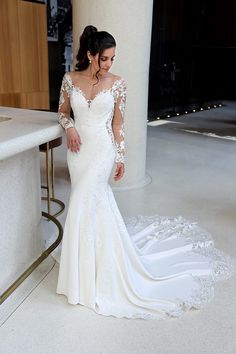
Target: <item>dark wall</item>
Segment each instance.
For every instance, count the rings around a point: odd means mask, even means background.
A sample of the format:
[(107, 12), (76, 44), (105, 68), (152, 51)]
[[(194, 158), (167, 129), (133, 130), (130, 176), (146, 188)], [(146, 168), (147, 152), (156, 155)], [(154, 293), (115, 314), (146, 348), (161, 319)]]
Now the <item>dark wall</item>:
[(236, 1), (232, 0), (223, 1), (219, 0), (154, 0), (150, 69), (149, 100), (149, 112), (172, 106), (221, 99), (236, 99), (236, 92), (234, 88), (236, 76), (235, 64), (236, 56), (236, 28), (235, 24), (236, 6)]
[[(71, 0), (51, 0), (47, 2), (48, 14), (48, 36), (49, 70), (50, 103), (50, 109), (56, 111), (58, 110), (59, 95), (62, 79), (65, 72), (72, 70), (72, 9)], [(56, 3), (56, 12), (54, 9)]]

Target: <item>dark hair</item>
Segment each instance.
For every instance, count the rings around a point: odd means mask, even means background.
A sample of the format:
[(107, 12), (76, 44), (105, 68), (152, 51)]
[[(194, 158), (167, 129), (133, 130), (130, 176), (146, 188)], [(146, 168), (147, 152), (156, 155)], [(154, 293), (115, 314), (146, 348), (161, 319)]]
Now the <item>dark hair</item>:
[(84, 28), (84, 30), (80, 38), (80, 46), (76, 57), (77, 61), (76, 67), (75, 71), (81, 71), (86, 69), (89, 65), (89, 60), (87, 55), (87, 51), (90, 51), (91, 55), (95, 56), (97, 53), (99, 54), (98, 59), (98, 63), (100, 68), (100, 58), (104, 50), (116, 46), (116, 43), (114, 37), (106, 31), (97, 31), (97, 28), (91, 25), (89, 25)]

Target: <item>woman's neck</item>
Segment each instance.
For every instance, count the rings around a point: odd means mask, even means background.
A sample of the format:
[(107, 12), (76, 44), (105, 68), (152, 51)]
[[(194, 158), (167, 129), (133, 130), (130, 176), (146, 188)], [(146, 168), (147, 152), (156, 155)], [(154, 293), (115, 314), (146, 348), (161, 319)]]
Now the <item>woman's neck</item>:
[(97, 71), (91, 66), (93, 65), (89, 65), (89, 67), (82, 71), (81, 70), (81, 75), (87, 80), (93, 82), (97, 82), (97, 79), (101, 80), (109, 77), (110, 75), (107, 73), (101, 73), (101, 71), (97, 73)]
[(98, 77), (99, 79), (103, 77), (103, 76), (99, 71), (98, 73), (93, 69), (91, 65), (89, 65), (89, 67), (87, 69), (83, 70), (83, 75), (86, 76), (87, 79), (91, 81), (97, 80)]

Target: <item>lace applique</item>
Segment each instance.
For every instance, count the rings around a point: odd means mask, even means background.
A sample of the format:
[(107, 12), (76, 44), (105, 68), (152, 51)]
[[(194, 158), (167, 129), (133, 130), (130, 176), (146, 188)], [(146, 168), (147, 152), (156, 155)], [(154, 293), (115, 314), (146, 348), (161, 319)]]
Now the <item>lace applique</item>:
[(124, 163), (124, 159), (125, 145), (124, 141), (119, 142), (121, 143), (116, 142), (116, 157), (115, 162), (117, 163), (119, 162)]
[(119, 108), (122, 114), (122, 116), (124, 116), (126, 99), (127, 95), (127, 89), (125, 80), (123, 78), (119, 80), (117, 80), (115, 81), (113, 87), (112, 85), (112, 90), (114, 95), (115, 103), (117, 103), (119, 97), (121, 97), (121, 102), (120, 100)]
[(80, 94), (87, 103), (88, 104), (88, 108), (91, 108), (91, 104), (96, 100), (96, 98), (105, 93), (110, 91), (112, 89), (102, 89), (102, 90), (97, 92), (94, 96), (94, 97), (90, 99), (89, 100), (86, 96), (85, 92), (77, 85), (75, 86), (72, 82), (71, 80), (71, 85), (73, 90), (74, 89), (75, 91), (80, 93)]
[(115, 108), (113, 120), (114, 126), (116, 128), (113, 128), (115, 141), (116, 153), (115, 163), (121, 162), (124, 163), (125, 146), (124, 135), (125, 137), (124, 128), (124, 117), (126, 101), (127, 93), (126, 83), (124, 79), (123, 78), (121, 79), (116, 81), (113, 86), (112, 89), (112, 93), (114, 97), (115, 104), (118, 104), (118, 107)]
[[(212, 270), (212, 274), (199, 276), (191, 275), (197, 285), (196, 288), (188, 299), (175, 298), (175, 301), (170, 308), (169, 304), (158, 313), (154, 313), (150, 310), (145, 310), (135, 313), (117, 309), (114, 308), (114, 304), (110, 303), (104, 296), (102, 300), (105, 305), (100, 312), (98, 307), (96, 312), (105, 315), (111, 315), (120, 318), (124, 317), (132, 319), (159, 320), (169, 318), (176, 318), (182, 316), (185, 312), (198, 310), (203, 308), (214, 298), (214, 284), (218, 281), (228, 279), (236, 269), (236, 264), (234, 260), (223, 252), (213, 247), (214, 243), (210, 234), (198, 226), (196, 222), (191, 223), (180, 216), (175, 218), (165, 217), (157, 215), (149, 216), (138, 215), (137, 217), (124, 217), (126, 226), (133, 235), (137, 234), (140, 230), (140, 235), (142, 231), (146, 230), (149, 235), (145, 240), (164, 240), (173, 236), (179, 237), (183, 237), (188, 244), (192, 243), (192, 252), (196, 252), (209, 258), (210, 266)], [(142, 239), (137, 237), (136, 241)], [(153, 231), (150, 235), (151, 228)]]
[[(175, 300), (178, 306), (178, 309), (171, 311), (166, 311), (167, 316), (179, 317), (184, 311), (195, 310), (203, 308), (206, 304), (210, 302), (214, 296), (214, 284), (219, 281), (229, 279), (236, 270), (236, 263), (235, 259), (229, 256), (222, 251), (214, 247), (214, 242), (210, 234), (198, 226), (196, 222), (190, 223), (181, 216), (174, 218), (161, 216), (157, 215), (149, 216), (138, 215), (137, 217), (126, 217), (124, 218), (126, 226), (137, 249), (141, 254), (149, 245), (151, 243), (174, 237), (183, 238), (186, 243), (187, 244), (191, 245), (191, 250), (185, 254), (191, 256), (192, 252), (197, 253), (203, 256), (207, 257), (211, 271), (210, 275), (195, 276), (197, 275), (191, 275), (194, 280), (198, 285), (195, 291), (193, 292), (188, 300), (177, 298)], [(144, 236), (143, 231), (149, 235)], [(141, 318), (146, 318), (146, 313), (145, 316)]]
[(74, 127), (74, 120), (69, 116), (70, 115), (60, 111), (62, 107), (64, 104), (68, 106), (69, 104), (70, 95), (72, 86), (72, 82), (70, 76), (66, 73), (63, 78), (60, 93), (59, 103), (58, 116), (58, 120), (60, 125), (65, 129), (67, 129), (71, 127)]
[(72, 118), (67, 116), (67, 115), (61, 112), (58, 112), (58, 120), (61, 126), (65, 129), (67, 129), (71, 127), (74, 127), (74, 122)]
[(106, 128), (109, 135), (111, 139), (112, 143), (114, 147), (114, 150), (116, 150), (116, 145), (113, 132), (111, 124), (112, 124), (112, 121), (114, 113), (114, 109), (113, 109), (110, 115), (108, 120), (106, 122)]
[(110, 303), (106, 298), (102, 297), (103, 308), (101, 310), (99, 307), (99, 300), (98, 298), (98, 303), (95, 303), (95, 312), (99, 314), (101, 314), (105, 316), (113, 316), (117, 318), (139, 319), (148, 320), (160, 320), (165, 318), (168, 316), (172, 317), (176, 317), (181, 315), (182, 311), (181, 311), (177, 309), (171, 311), (169, 310), (162, 314), (155, 314), (144, 310), (142, 313), (142, 311), (135, 313), (128, 312), (123, 309), (119, 311), (118, 309), (114, 309), (114, 303)]

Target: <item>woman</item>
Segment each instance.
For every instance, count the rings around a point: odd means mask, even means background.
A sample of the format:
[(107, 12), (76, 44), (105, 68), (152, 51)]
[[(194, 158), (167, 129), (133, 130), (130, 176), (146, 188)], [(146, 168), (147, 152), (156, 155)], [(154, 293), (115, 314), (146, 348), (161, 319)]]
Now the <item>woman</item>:
[[(118, 317), (163, 319), (167, 317), (177, 317), (187, 310), (200, 308), (212, 299), (214, 282), (230, 277), (235, 267), (232, 259), (213, 247), (214, 243), (210, 236), (194, 224), (188, 222), (181, 218), (169, 218), (157, 216), (127, 218), (125, 224), (117, 206), (108, 181), (115, 161), (116, 166), (114, 180), (119, 181), (124, 174), (124, 130), (123, 125), (126, 96), (126, 84), (124, 79), (109, 72), (115, 56), (116, 42), (108, 32), (98, 31), (94, 26), (87, 26), (80, 38), (80, 46), (77, 57), (76, 71), (65, 74), (62, 83), (58, 115), (59, 123), (65, 128), (67, 137), (67, 158), (71, 181), (71, 192), (62, 245), (57, 289), (56, 293), (66, 295), (70, 304), (79, 304), (89, 307), (99, 314)], [(71, 107), (74, 113), (74, 121), (70, 116)]]

